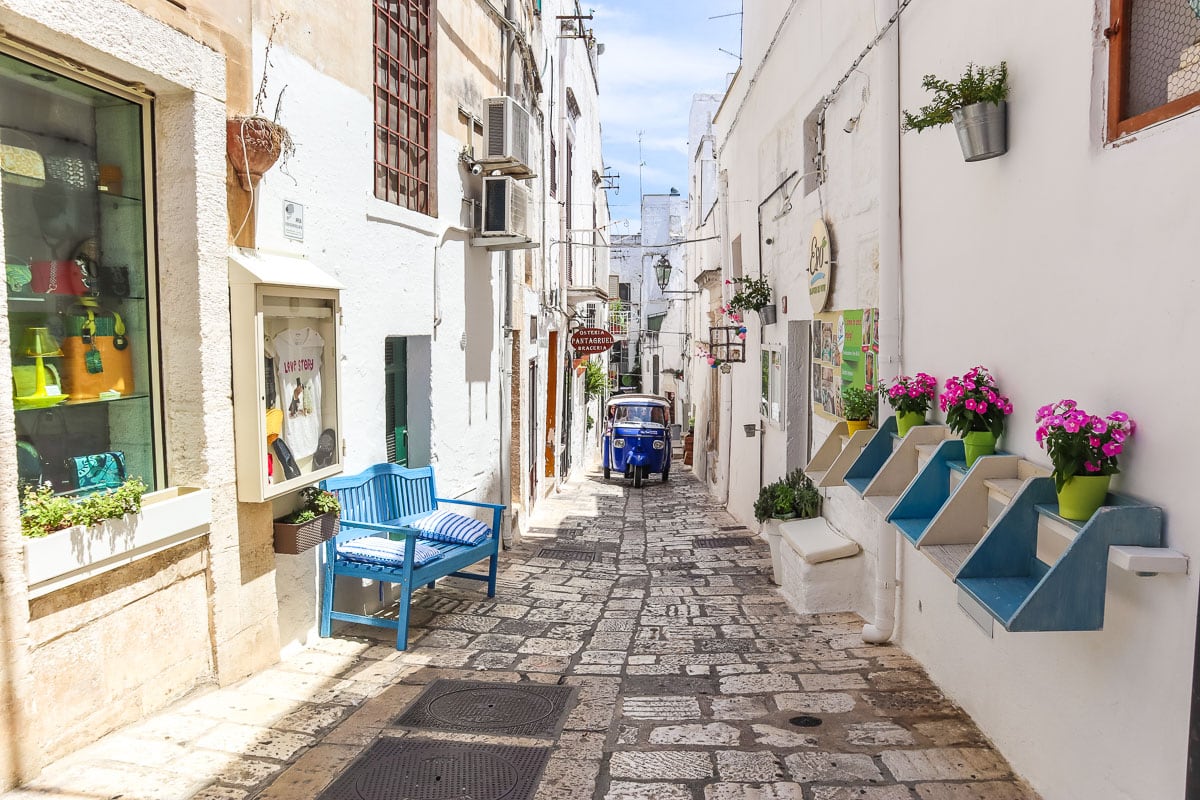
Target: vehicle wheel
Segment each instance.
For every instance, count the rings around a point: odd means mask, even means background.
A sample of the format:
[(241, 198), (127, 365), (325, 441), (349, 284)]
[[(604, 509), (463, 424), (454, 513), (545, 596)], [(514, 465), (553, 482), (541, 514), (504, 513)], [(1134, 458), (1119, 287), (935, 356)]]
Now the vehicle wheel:
[(603, 476), (605, 480), (610, 479), (610, 475), (611, 473), (610, 468), (606, 466), (603, 469)]
[(642, 488), (643, 484), (643, 468), (636, 466), (633, 469), (633, 488)]

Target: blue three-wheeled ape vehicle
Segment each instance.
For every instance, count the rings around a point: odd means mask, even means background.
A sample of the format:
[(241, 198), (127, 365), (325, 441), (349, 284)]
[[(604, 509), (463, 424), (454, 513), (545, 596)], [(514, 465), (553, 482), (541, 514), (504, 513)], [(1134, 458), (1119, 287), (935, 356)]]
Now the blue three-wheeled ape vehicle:
[(606, 408), (602, 462), (604, 478), (609, 479), (613, 470), (632, 479), (634, 487), (640, 488), (651, 473), (660, 473), (663, 482), (668, 481), (672, 450), (670, 428), (668, 424), (669, 402), (660, 396), (643, 394), (629, 394), (612, 397)]

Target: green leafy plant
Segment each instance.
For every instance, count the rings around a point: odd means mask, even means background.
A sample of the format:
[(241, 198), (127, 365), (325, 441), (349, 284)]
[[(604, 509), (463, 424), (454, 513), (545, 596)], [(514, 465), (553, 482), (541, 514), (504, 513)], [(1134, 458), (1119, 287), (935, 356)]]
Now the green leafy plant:
[(739, 287), (734, 295), (725, 307), (732, 311), (745, 310), (758, 310), (772, 303), (772, 291), (766, 278), (754, 278), (743, 276), (726, 280), (726, 284), (733, 284)]
[(92, 526), (109, 519), (118, 519), (128, 514), (137, 514), (141, 509), (141, 498), (148, 489), (140, 478), (130, 478), (117, 488), (80, 497), (56, 495), (50, 484), (34, 487), (27, 487), (22, 499), (21, 527), (23, 535), (32, 538), (43, 537), (54, 532), (76, 526)]
[(793, 516), (802, 519), (814, 518), (820, 515), (821, 497), (819, 492), (802, 470), (797, 469), (787, 475), (782, 479), (763, 486), (754, 505), (754, 514), (759, 523), (771, 518), (788, 518)]
[(331, 492), (310, 486), (301, 490), (301, 506), (280, 521), (289, 524), (302, 524), (313, 520), (322, 515), (332, 513), (340, 513), (340, 505), (336, 496)]
[(589, 431), (593, 429), (595, 425), (595, 421), (593, 416), (588, 412), (586, 420), (586, 430)]
[(940, 79), (931, 74), (924, 75), (921, 87), (933, 93), (933, 102), (920, 108), (916, 114), (904, 111), (903, 129), (920, 131), (952, 123), (952, 111), (981, 102), (996, 103), (1006, 100), (1009, 92), (1007, 63), (1002, 61), (998, 66), (984, 67), (968, 64), (964, 74), (955, 82)]
[(849, 421), (855, 421), (870, 420), (875, 412), (877, 404), (877, 395), (875, 391), (870, 391), (853, 387), (847, 387), (842, 390), (843, 412), (844, 418)]
[(589, 401), (602, 395), (608, 388), (608, 378), (600, 362), (594, 359), (590, 359), (585, 363), (584, 386), (585, 399)]

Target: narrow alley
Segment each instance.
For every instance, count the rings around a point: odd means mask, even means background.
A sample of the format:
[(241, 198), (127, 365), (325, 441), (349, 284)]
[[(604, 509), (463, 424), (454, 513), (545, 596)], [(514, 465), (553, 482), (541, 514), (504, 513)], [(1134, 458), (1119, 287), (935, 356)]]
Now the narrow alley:
[[(551, 749), (535, 800), (684, 800), (1029, 800), (1037, 795), (1017, 780), (969, 719), (939, 692), (918, 665), (896, 646), (866, 646), (859, 635), (862, 621), (854, 614), (796, 615), (771, 583), (768, 546), (725, 513), (691, 474), (681, 470), (669, 483), (632, 491), (624, 481), (603, 482), (595, 472), (543, 502), (523, 545), (505, 555), (496, 599), (488, 602), (474, 584), (452, 578), (416, 595), (411, 649), (397, 653), (390, 633), (347, 624), (282, 663), (228, 688), (204, 692), (54, 764), (30, 785), (0, 796), (3, 800), (113, 798), (128, 800), (299, 800), (322, 797), (458, 797), (454, 791), (387, 793), (378, 788), (341, 795), (336, 780), (368, 747), (389, 737)], [(437, 680), (558, 685), (579, 690), (564, 699), (561, 732), (518, 737), (472, 733), (464, 713), (450, 732), (396, 726), (395, 719)], [(541, 706), (508, 705), (504, 724), (537, 718)], [(508, 797), (512, 786), (502, 779), (475, 800)]]

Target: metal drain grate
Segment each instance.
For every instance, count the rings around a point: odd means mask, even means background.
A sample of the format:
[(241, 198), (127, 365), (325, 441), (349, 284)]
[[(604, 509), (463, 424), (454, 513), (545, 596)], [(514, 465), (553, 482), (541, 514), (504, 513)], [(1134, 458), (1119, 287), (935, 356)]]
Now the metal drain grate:
[(745, 526), (741, 525), (733, 525), (729, 526), (720, 526), (717, 530), (724, 531), (744, 531), (748, 530)]
[(430, 684), (392, 724), (401, 727), (472, 733), (492, 733), (553, 739), (560, 731), (576, 691), (575, 687), (522, 683), (503, 683), (439, 679)]
[(537, 557), (570, 561), (581, 561), (590, 562), (594, 561), (596, 555), (593, 551), (558, 548), (542, 548)]
[(754, 540), (754, 537), (748, 536), (727, 536), (723, 537), (701, 537), (694, 540), (696, 547), (705, 548), (725, 548), (750, 545)]
[(516, 747), (492, 745), (450, 743), (386, 737), (377, 741), (321, 794), (317, 800), (457, 800), (464, 797), (473, 800), (529, 800), (533, 797), (550, 752), (549, 748)]

